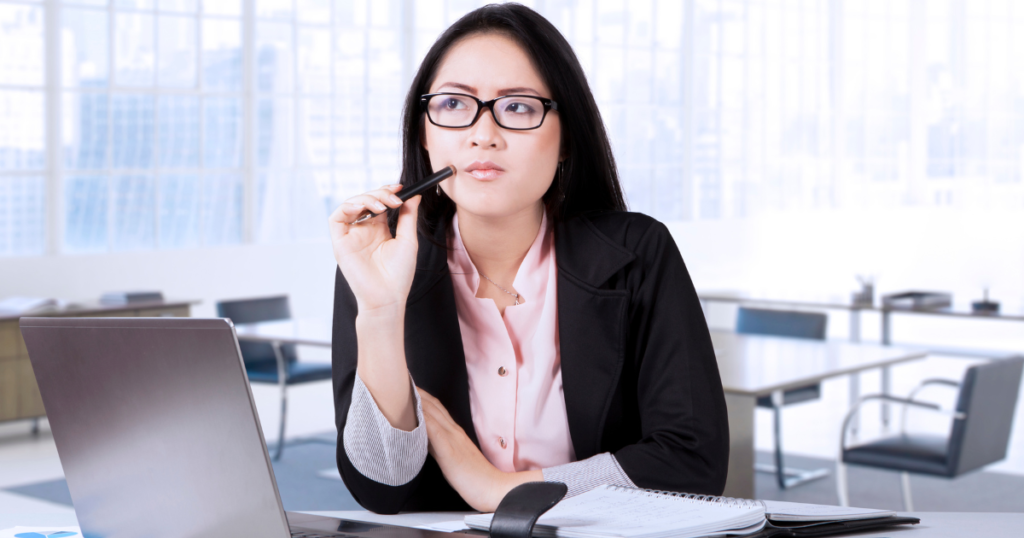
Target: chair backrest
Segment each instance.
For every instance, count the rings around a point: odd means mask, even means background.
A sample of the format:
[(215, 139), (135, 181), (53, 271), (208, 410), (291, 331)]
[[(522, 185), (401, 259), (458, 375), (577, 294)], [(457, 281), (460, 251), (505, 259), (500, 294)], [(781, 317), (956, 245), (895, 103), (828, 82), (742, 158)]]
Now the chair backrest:
[(736, 332), (743, 334), (754, 334), (824, 340), (826, 336), (827, 322), (827, 315), (823, 313), (817, 313), (762, 309), (740, 307), (738, 311)]
[(964, 413), (966, 418), (954, 420), (948, 446), (951, 476), (956, 476), (1001, 460), (1005, 458), (1017, 403), (1024, 363), (1024, 357), (998, 359), (970, 367), (965, 374), (960, 390), (956, 411)]
[[(260, 298), (223, 301), (216, 303), (217, 317), (230, 318), (234, 324), (284, 320), (291, 319), (288, 295)], [(239, 346), (244, 360), (247, 364), (271, 361), (276, 361), (272, 346), (268, 343), (239, 341)], [(291, 362), (296, 360), (296, 354), (294, 345), (282, 345), (282, 351), (286, 359)]]

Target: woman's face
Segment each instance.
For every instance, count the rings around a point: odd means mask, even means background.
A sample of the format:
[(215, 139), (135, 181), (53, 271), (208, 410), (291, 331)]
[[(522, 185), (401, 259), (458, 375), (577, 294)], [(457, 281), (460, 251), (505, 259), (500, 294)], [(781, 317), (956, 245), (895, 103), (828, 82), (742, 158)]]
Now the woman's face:
[[(538, 129), (521, 131), (509, 130), (498, 126), (489, 110), (484, 110), (472, 126), (464, 128), (447, 128), (434, 125), (424, 116), (424, 147), (428, 150), (431, 165), (435, 171), (453, 163), (458, 171), (455, 176), (441, 183), (442, 190), (457, 204), (459, 211), (486, 217), (504, 217), (536, 208), (553, 181), (560, 154), (561, 129), (558, 113), (550, 110)], [(551, 99), (549, 89), (535, 68), (530, 58), (515, 41), (502, 35), (486, 34), (466, 38), (454, 45), (443, 59), (429, 93), (450, 92), (472, 95), (485, 102), (503, 95), (533, 95)]]

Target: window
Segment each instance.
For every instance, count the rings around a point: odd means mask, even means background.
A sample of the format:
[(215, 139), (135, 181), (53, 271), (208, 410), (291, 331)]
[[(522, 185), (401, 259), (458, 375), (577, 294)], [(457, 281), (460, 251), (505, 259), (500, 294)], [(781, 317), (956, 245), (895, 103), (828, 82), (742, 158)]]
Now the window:
[[(184, 248), (324, 238), (327, 212), (348, 196), (397, 179), (400, 165), (400, 118), (405, 93), (422, 57), (444, 29), (483, 0), (0, 0), (0, 256)], [(547, 0), (531, 3), (563, 32), (579, 56), (607, 125), (629, 206), (663, 220), (744, 218), (779, 211), (922, 206), (1024, 210), (1024, 70), (1024, 4), (1010, 0)]]

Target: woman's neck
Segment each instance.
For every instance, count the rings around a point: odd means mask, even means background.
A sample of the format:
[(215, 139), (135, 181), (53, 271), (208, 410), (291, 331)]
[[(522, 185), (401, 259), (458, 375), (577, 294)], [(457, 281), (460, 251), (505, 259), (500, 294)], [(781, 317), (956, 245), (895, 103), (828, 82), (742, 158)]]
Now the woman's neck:
[(465, 212), (458, 212), (459, 230), (463, 244), (478, 272), (507, 287), (511, 286), (519, 267), (536, 238), (542, 223), (544, 207), (539, 201), (536, 205), (518, 213), (500, 218), (483, 217)]

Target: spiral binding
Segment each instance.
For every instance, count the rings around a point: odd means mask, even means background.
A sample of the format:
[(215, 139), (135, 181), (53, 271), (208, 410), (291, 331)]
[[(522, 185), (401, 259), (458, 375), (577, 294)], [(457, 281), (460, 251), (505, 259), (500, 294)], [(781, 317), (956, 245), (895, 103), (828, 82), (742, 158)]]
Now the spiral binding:
[(632, 493), (641, 493), (648, 497), (669, 497), (681, 499), (692, 503), (704, 505), (716, 505), (728, 507), (743, 508), (745, 509), (750, 508), (764, 507), (764, 505), (760, 500), (755, 500), (718, 496), (686, 493), (647, 489), (634, 488), (614, 485), (615, 486), (607, 486), (611, 489)]

